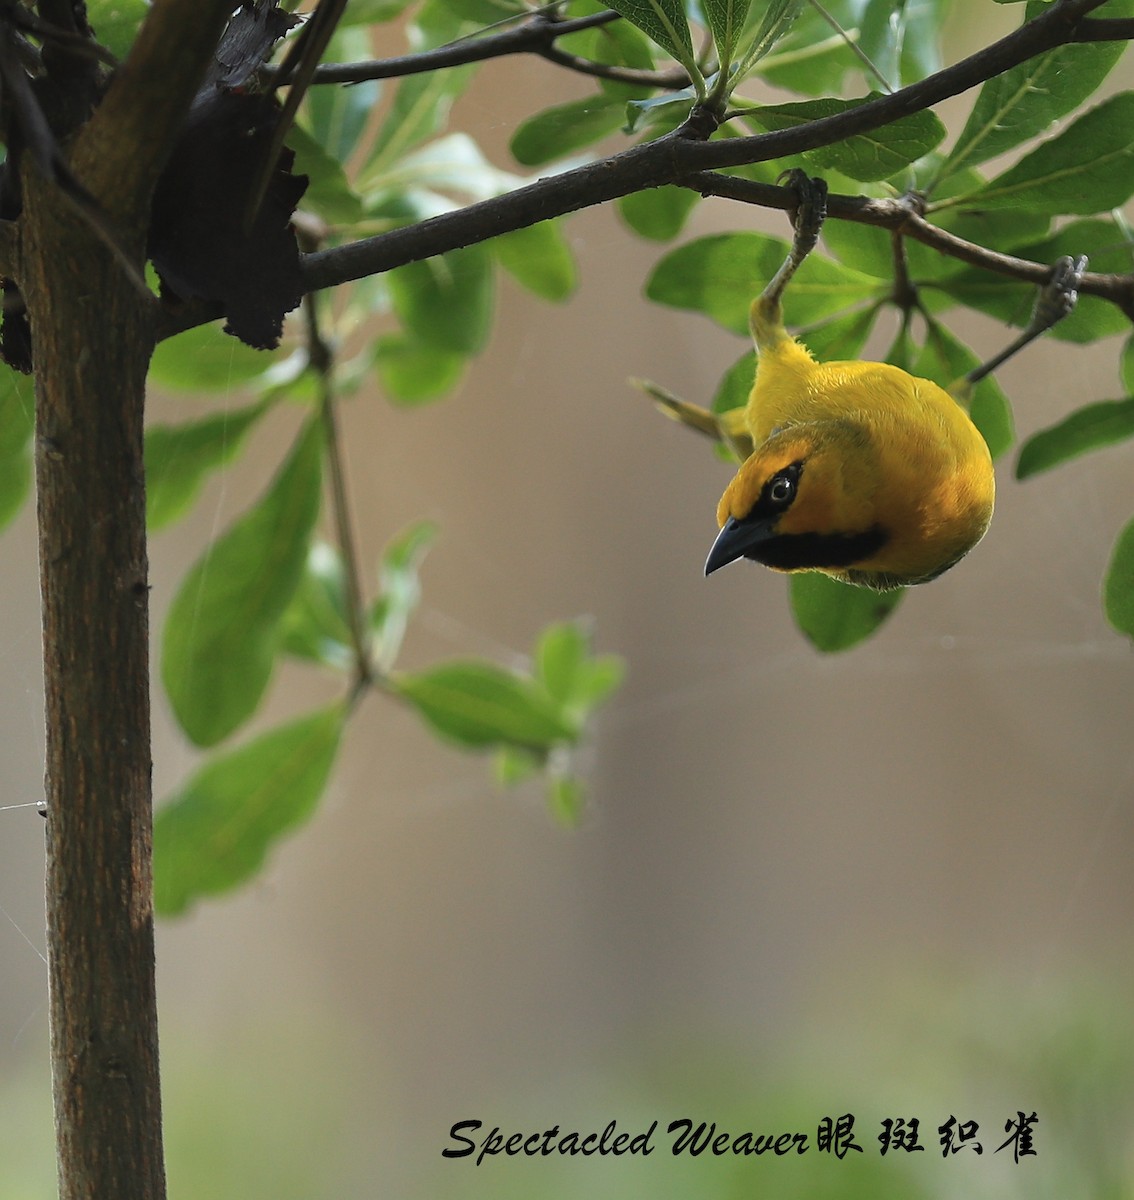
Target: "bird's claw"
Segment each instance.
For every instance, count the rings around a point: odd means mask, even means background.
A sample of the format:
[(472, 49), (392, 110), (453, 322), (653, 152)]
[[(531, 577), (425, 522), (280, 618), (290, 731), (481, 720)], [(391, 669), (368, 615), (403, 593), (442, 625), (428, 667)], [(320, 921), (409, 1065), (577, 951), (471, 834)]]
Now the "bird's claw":
[(1029, 326), (1039, 332), (1049, 329), (1069, 314), (1077, 304), (1079, 287), (1088, 262), (1087, 256), (1063, 255), (1053, 264), (1050, 278), (1040, 290)]
[(786, 180), (788, 186), (796, 192), (797, 204), (793, 217), (793, 258), (800, 263), (813, 250), (817, 243), (819, 234), (827, 214), (828, 186), (822, 178), (808, 176), (801, 168), (792, 168), (779, 175), (777, 182)]
[[(1040, 290), (1029, 324), (1011, 344), (991, 359), (968, 372), (964, 378), (965, 386), (970, 387), (982, 379), (1069, 314), (1074, 308), (1078, 299), (1078, 290), (1088, 261), (1086, 256), (1065, 256), (1059, 258), (1053, 265), (1049, 279)], [(953, 392), (959, 397), (961, 392)]]

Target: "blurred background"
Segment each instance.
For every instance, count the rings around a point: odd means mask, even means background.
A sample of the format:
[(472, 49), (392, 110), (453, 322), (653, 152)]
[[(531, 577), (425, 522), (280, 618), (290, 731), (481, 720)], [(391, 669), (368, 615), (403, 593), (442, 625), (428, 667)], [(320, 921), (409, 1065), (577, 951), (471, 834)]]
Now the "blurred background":
[[(486, 761), (437, 744), (409, 715), (372, 696), (355, 716), (329, 795), (311, 824), (280, 848), (252, 887), (158, 926), (158, 948), (170, 1192), (173, 1198), (393, 1196), (1127, 1196), (1133, 1194), (1130, 1007), (1134, 761), (1130, 646), (1104, 623), (1098, 588), (1115, 534), (1131, 513), (1129, 453), (1099, 453), (1020, 485), (1001, 464), (997, 516), (985, 541), (959, 568), (911, 594), (877, 638), (842, 657), (819, 658), (792, 626), (783, 578), (747, 564), (701, 578), (727, 468), (626, 385), (642, 375), (703, 403), (743, 346), (699, 317), (649, 307), (641, 283), (664, 249), (629, 236), (611, 211), (589, 211), (569, 221), (582, 287), (567, 307), (539, 305), (503, 281), (496, 337), (456, 398), (412, 412), (395, 411), (373, 390), (344, 405), (345, 443), (364, 561), (415, 517), (436, 518), (443, 534), (423, 567), (424, 603), (404, 651), (409, 667), (471, 652), (517, 663), (549, 620), (590, 616), (597, 650), (625, 656), (627, 681), (598, 722), (587, 755), (588, 807), (581, 830), (567, 832), (548, 815), (539, 786), (499, 791)], [(40, 1200), (54, 1193), (45, 993), (41, 822), (31, 807), (0, 811), (0, 1167), (5, 1198)], [(42, 700), (33, 512), (4, 534), (0, 595), (0, 749), (4, 806), (33, 803), (42, 791)], [(260, 428), (240, 469), (214, 480), (191, 517), (152, 543), (154, 630), (189, 563), (263, 488), (299, 418), (285, 407)], [(1119, 396), (1115, 343), (1086, 350), (1046, 340), (999, 373), (1023, 437), (1090, 399)], [(442, 1159), (453, 1123), (475, 1119), (509, 1132), (658, 1128), (650, 1158)], [(475, 127), (498, 164), (518, 114), (587, 89), (532, 62), (491, 63), (461, 103), (453, 126)], [(801, 1131), (850, 1113), (863, 1154), (672, 1158), (665, 1126), (684, 1116), (735, 1133)], [(167, 795), (197, 760), (173, 725), (155, 680), (155, 794)], [(333, 681), (297, 667), (280, 672), (261, 720), (265, 727), (334, 693)], [(685, 236), (750, 225), (786, 234), (784, 218), (705, 203)], [(880, 1155), (877, 1138), (884, 1118), (919, 1118), (925, 1153)], [(979, 1122), (984, 1152), (942, 1157), (936, 1130), (950, 1117)], [(1018, 1111), (1038, 1114), (1034, 1159), (994, 1152)], [(957, 328), (981, 353), (999, 349), (1007, 331), (980, 320)], [(163, 420), (199, 412), (191, 400), (153, 400)], [(966, 29), (948, 56), (975, 46), (981, 31)]]

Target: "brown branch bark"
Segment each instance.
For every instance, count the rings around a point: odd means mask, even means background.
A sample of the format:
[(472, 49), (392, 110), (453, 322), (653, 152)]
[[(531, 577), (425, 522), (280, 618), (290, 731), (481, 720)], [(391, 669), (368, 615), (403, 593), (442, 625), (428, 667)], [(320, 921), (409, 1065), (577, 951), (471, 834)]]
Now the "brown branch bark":
[(153, 335), (151, 310), (115, 259), (55, 189), (29, 170), (25, 177), (23, 293), (33, 322), (37, 402), (36, 459), (46, 699), (47, 900), (52, 1059), (61, 1200), (159, 1200), (164, 1196), (152, 922), (147, 570), (142, 452), (142, 400)]
[(73, 167), (110, 216), (129, 222), (144, 221), (153, 189), (235, 4), (230, 0), (156, 0), (127, 57), (91, 120), (81, 131), (73, 153)]
[[(57, 187), (26, 159), (22, 176), (23, 211), (16, 226), (4, 226), (0, 251), (12, 264), (31, 319), (36, 390), (36, 480), (41, 572), (46, 709), (47, 905), (52, 1073), (61, 1200), (163, 1200), (164, 1192), (152, 914), (147, 552), (142, 448), (145, 378), (154, 342), (157, 301), (137, 288), (114, 253)], [(70, 167), (114, 225), (117, 246), (132, 263), (142, 264), (151, 191), (222, 31), (231, 0), (157, 0), (103, 102), (75, 139)]]

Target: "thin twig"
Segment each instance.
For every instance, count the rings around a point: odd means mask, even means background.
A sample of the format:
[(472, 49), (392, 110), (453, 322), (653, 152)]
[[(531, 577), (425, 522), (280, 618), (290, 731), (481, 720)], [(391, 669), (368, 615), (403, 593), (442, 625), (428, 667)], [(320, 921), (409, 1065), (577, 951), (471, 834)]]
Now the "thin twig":
[(858, 43), (857, 38), (852, 38), (833, 15), (817, 0), (810, 0), (811, 5), (819, 15), (835, 32), (838, 37), (861, 62), (867, 74), (872, 75), (880, 85), (884, 92), (891, 93), (894, 88)]
[(250, 190), (244, 215), (244, 227), (246, 234), (253, 227), (277, 166), (277, 161), (300, 104), (310, 85), (315, 71), (345, 10), (346, 0), (319, 0), (315, 10), (290, 46), (280, 67), (281, 78), (289, 84), (288, 95), (277, 117), (258, 177)]
[(899, 230), (893, 230), (890, 235), (894, 276), (892, 295), (893, 302), (904, 314), (908, 314), (917, 304), (917, 289), (910, 277), (904, 236)]
[(118, 66), (118, 59), (111, 51), (89, 37), (72, 29), (63, 28), (43, 19), (30, 10), (13, 5), (9, 18), (14, 26), (24, 32), (31, 33), (46, 42), (50, 42), (79, 57), (94, 59), (114, 68)]
[(679, 90), (689, 86), (691, 81), (687, 72), (679, 66), (663, 71), (656, 71), (606, 64), (564, 52), (553, 44), (535, 51), (539, 56), (552, 63), (581, 74), (637, 86), (670, 90)]
[[(567, 34), (598, 27), (620, 18), (616, 12), (607, 10), (571, 20), (560, 20), (538, 13), (518, 27), (476, 38), (465, 38), (422, 52), (379, 60), (350, 63), (327, 63), (317, 67), (312, 80), (313, 84), (343, 84), (413, 75), (519, 53), (539, 53)], [(278, 68), (264, 72), (270, 77)]]
[(324, 336), (319, 322), (318, 293), (310, 293), (305, 296), (303, 305), (306, 327), (309, 363), (318, 380), (320, 417), (324, 428), (334, 527), (345, 574), (347, 618), (354, 658), (355, 676), (351, 692), (351, 702), (372, 682), (373, 671), (366, 629), (359, 559), (357, 554), (336, 411), (336, 400), (333, 377), (334, 350)]

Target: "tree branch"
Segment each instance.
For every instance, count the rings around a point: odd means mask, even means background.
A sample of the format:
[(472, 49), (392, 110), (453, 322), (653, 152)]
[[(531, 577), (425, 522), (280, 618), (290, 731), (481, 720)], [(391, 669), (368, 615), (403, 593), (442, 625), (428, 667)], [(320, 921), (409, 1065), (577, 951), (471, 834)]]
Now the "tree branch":
[[(399, 77), (458, 66), (519, 53), (542, 53), (553, 45), (556, 40), (568, 34), (602, 26), (620, 18), (617, 12), (607, 10), (571, 20), (561, 20), (547, 13), (538, 13), (516, 27), (493, 34), (460, 40), (424, 52), (365, 62), (323, 64), (314, 72), (313, 84), (344, 84)], [(268, 73), (279, 73), (277, 68)]]
[[(790, 129), (735, 139), (708, 141), (716, 126), (711, 115), (696, 109), (683, 127), (651, 142), (632, 147), (609, 158), (539, 180), (504, 195), (406, 227), (306, 256), (302, 266), (307, 289), (330, 287), (460, 247), (647, 188), (683, 182), (704, 170), (757, 163), (793, 155), (877, 128), (967, 90), (1039, 54), (1072, 40), (1080, 18), (1105, 0), (1060, 0), (1049, 10), (996, 43), (922, 81), (843, 112)], [(770, 189), (781, 197), (773, 206), (783, 207), (781, 189)]]
[(681, 66), (664, 71), (650, 71), (601, 63), (562, 51), (557, 46), (551, 45), (536, 51), (545, 60), (580, 74), (644, 87), (679, 90), (690, 85), (691, 81), (686, 71)]
[(336, 408), (337, 400), (334, 384), (334, 348), (326, 339), (321, 328), (318, 297), (310, 292), (303, 302), (309, 363), (317, 378), (320, 413), (324, 431), (331, 503), (336, 540), (343, 565), (346, 614), (354, 660), (354, 677), (351, 688), (352, 701), (371, 683), (373, 675), (363, 596), (362, 576), (353, 528), (339, 425)]
[(20, 257), (20, 239), (18, 226), (16, 222), (8, 220), (0, 220), (0, 278), (18, 278), (20, 271), (19, 261)]
[(1077, 43), (1134, 39), (1134, 18), (1087, 18), (1079, 22), (1074, 35), (1070, 40)]
[[(830, 193), (827, 202), (827, 216), (883, 228), (913, 239), (943, 254), (978, 268), (1041, 286), (1050, 278), (1052, 264), (1035, 262), (986, 248), (962, 238), (927, 221), (910, 197), (871, 198)], [(704, 171), (681, 179), (679, 184), (702, 193), (789, 212), (797, 205), (797, 194), (791, 189)], [(1077, 291), (1088, 294), (1113, 302), (1134, 322), (1134, 275), (1086, 272)]]
[(233, 0), (155, 0), (127, 57), (95, 113), (77, 137), (73, 160), (78, 176), (108, 214), (127, 224), (143, 226), (150, 196), (233, 9)]

